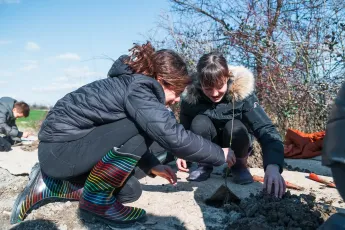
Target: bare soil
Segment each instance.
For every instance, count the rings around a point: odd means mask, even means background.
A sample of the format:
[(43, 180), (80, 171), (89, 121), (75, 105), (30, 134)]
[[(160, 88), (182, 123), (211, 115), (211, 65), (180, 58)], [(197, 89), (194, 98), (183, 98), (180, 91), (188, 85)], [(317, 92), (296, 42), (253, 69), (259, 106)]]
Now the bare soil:
[(21, 146), (21, 149), (25, 151), (31, 151), (29, 152), (34, 151), (37, 149), (38, 149), (39, 141), (37, 140), (38, 141), (33, 141), (33, 143), (24, 145)]
[(248, 230), (249, 229), (263, 229), (267, 230), (274, 229), (317, 229), (324, 221), (328, 219), (330, 215), (336, 213), (336, 209), (331, 206), (327, 207), (315, 203), (316, 196), (311, 193), (309, 194), (293, 195), (288, 191), (281, 200), (275, 197), (262, 192), (257, 195), (253, 195), (241, 201), (240, 205), (233, 204), (225, 206), (225, 210), (228, 214), (228, 221), (226, 229)]

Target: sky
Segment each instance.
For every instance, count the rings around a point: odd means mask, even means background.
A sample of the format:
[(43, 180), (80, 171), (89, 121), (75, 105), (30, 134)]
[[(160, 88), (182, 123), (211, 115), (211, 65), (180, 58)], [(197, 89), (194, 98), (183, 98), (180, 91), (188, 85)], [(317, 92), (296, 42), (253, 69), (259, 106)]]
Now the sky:
[(113, 62), (105, 57), (116, 59), (121, 55), (128, 53), (128, 49), (136, 42), (142, 43), (146, 41), (148, 35), (155, 31), (161, 13), (169, 11), (169, 2), (165, 0), (60, 0), (0, 0), (0, 97), (8, 96), (34, 104), (53, 105), (66, 94), (85, 84), (105, 77)]

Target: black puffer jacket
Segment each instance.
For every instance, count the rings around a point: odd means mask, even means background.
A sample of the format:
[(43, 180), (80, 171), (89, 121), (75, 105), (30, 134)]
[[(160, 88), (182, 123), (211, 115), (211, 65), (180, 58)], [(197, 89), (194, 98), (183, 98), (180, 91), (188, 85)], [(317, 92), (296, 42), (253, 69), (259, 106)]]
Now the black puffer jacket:
[(5, 134), (6, 136), (17, 137), (22, 137), (23, 133), (19, 131), (15, 123), (15, 118), (13, 114), (14, 103), (18, 102), (14, 99), (9, 97), (3, 97), (1, 98), (0, 99), (0, 132), (1, 134)]
[(82, 87), (60, 99), (48, 114), (39, 133), (39, 139), (44, 142), (65, 142), (80, 139), (98, 126), (117, 121), (126, 117), (134, 120), (142, 130), (163, 147), (178, 157), (192, 161), (208, 163), (215, 165), (220, 165), (225, 163), (224, 155), (222, 150), (219, 146), (208, 141), (188, 131), (173, 118), (165, 105), (165, 95), (162, 87), (157, 81), (150, 77), (138, 74), (134, 74), (123, 62), (124, 56), (114, 63), (109, 73), (109, 78), (96, 81)]
[(257, 139), (262, 147), (263, 155), (264, 169), (269, 164), (276, 164), (280, 166), (280, 171), (282, 172), (284, 160), (284, 150), (281, 138), (276, 128), (273, 124), (260, 105), (254, 91), (255, 80), (253, 74), (247, 69), (243, 67), (235, 67), (229, 66), (229, 70), (231, 71), (231, 80), (229, 81), (228, 94), (218, 103), (214, 103), (204, 94), (196, 77), (195, 77), (192, 85), (188, 87), (182, 98), (181, 102), (180, 121), (186, 129), (189, 129), (192, 121), (196, 115), (201, 114), (208, 116), (218, 127), (224, 126), (229, 121), (233, 118), (233, 100), (235, 101), (234, 106), (234, 117), (242, 122), (247, 127), (249, 132), (253, 134)]
[(328, 120), (326, 129), (326, 133), (324, 141), (323, 149), (323, 153), (322, 157), (323, 165), (330, 166), (334, 164), (345, 164), (345, 147), (344, 143), (345, 125), (345, 83), (343, 83), (341, 88), (339, 91)]

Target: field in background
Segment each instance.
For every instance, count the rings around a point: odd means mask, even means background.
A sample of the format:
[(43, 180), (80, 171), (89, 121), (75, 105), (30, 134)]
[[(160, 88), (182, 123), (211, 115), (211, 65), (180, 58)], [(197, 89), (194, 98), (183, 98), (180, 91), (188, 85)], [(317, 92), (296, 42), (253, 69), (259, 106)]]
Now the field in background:
[(16, 123), (20, 131), (21, 130), (28, 130), (37, 132), (39, 130), (41, 123), (44, 119), (46, 116), (48, 112), (47, 110), (31, 110), (29, 116), (30, 117), (17, 119)]

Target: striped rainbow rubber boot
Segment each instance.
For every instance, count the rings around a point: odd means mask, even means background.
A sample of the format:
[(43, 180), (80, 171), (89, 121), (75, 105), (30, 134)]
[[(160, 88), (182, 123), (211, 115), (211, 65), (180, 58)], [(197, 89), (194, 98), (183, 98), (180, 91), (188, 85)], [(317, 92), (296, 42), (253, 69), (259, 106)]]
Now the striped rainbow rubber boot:
[(79, 200), (81, 196), (83, 188), (83, 184), (76, 184), (65, 181), (54, 179), (47, 176), (41, 172), (39, 164), (36, 164), (33, 168), (30, 174), (30, 179), (27, 186), (21, 194), (19, 194), (13, 206), (12, 212), (10, 220), (11, 224), (14, 224), (23, 221), (29, 212), (34, 209), (44, 204), (51, 202), (66, 200)]
[(113, 227), (128, 227), (137, 222), (142, 222), (146, 221), (146, 213), (143, 209), (132, 207), (128, 207), (121, 204), (113, 195), (114, 190), (122, 186), (136, 165), (140, 158), (140, 157), (126, 153), (119, 152), (118, 149), (114, 148), (105, 155), (93, 168), (86, 181), (83, 193), (79, 203), (80, 217), (85, 220), (94, 219), (105, 223)]

